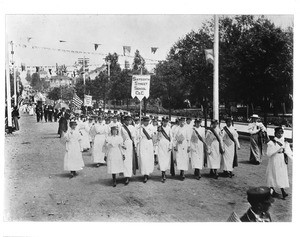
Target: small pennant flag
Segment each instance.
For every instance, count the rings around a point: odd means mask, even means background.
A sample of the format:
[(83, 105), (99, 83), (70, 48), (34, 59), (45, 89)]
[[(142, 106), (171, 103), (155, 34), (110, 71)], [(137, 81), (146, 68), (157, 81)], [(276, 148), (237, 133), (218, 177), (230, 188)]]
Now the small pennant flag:
[(94, 44), (95, 50), (96, 51), (98, 47), (99, 46), (102, 44)]
[(151, 53), (155, 54), (158, 48), (159, 47), (151, 47)]
[(27, 42), (31, 42), (29, 41), (33, 38), (31, 37), (27, 37)]
[(214, 62), (214, 60), (213, 49), (206, 49), (205, 52), (205, 56), (207, 63), (209, 63), (213, 64)]
[(58, 41), (61, 43), (65, 42), (67, 41), (61, 40)]
[(125, 57), (128, 53), (129, 56), (131, 49), (131, 47), (129, 46), (123, 46), (123, 54)]

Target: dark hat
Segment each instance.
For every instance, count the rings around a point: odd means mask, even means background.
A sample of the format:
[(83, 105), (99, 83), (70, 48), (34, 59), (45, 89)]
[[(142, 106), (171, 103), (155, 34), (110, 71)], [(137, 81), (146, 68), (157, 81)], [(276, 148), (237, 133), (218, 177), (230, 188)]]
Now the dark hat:
[(110, 109), (109, 111), (108, 109), (108, 113), (111, 113)]
[(162, 122), (168, 122), (169, 120), (169, 118), (167, 117), (162, 117)]
[(187, 117), (186, 120), (192, 120), (191, 117)]
[(225, 120), (225, 122), (232, 122), (233, 119), (231, 117), (227, 117)]
[(111, 131), (116, 130), (118, 130), (118, 127), (116, 126), (112, 126), (111, 129)]
[(194, 121), (194, 123), (201, 123), (201, 118), (196, 118)]
[(211, 120), (211, 124), (215, 124), (219, 122), (217, 121), (219, 120), (213, 119)]
[[(108, 116), (104, 119), (107, 121), (111, 119), (111, 118), (112, 117)], [(99, 115), (99, 117), (100, 117), (100, 116)]]
[(142, 121), (145, 122), (149, 122), (150, 120), (150, 118), (146, 116), (142, 118)]
[(185, 119), (186, 118), (182, 117), (177, 120), (179, 121), (185, 121)]
[(114, 110), (115, 115), (118, 111), (116, 110)]
[(260, 187), (251, 188), (247, 191), (247, 195), (249, 203), (256, 202), (256, 203), (263, 202), (274, 202), (274, 200), (271, 195), (271, 189), (267, 187), (262, 186)]
[(93, 117), (91, 116), (87, 119), (89, 120), (93, 120)]
[(285, 130), (280, 126), (278, 127), (277, 127), (274, 129), (276, 134), (278, 132), (281, 131), (283, 132)]
[(124, 119), (125, 120), (129, 120), (133, 119), (129, 116), (124, 116), (123, 120)]
[(77, 122), (75, 120), (71, 120), (69, 123), (70, 126), (75, 125), (77, 125)]

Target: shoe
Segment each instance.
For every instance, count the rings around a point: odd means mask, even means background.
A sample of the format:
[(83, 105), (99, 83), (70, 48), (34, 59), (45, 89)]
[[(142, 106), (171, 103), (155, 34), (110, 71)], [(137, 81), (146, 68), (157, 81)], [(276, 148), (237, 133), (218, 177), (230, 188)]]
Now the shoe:
[(274, 192), (270, 195), (273, 197), (278, 198), (280, 196), (277, 192), (273, 191)]
[(116, 187), (116, 180), (114, 180), (113, 183), (113, 187)]
[(181, 176), (182, 181), (186, 180), (185, 179), (185, 175), (184, 174), (182, 175)]
[(163, 177), (161, 180), (162, 183), (165, 183), (165, 179)]
[(285, 198), (289, 195), (287, 193), (283, 193), (282, 196), (283, 196), (282, 199), (285, 200)]
[(200, 180), (202, 176), (200, 174), (195, 178), (198, 180)]
[(97, 162), (96, 167), (100, 167), (100, 163), (98, 163)]
[(145, 174), (143, 183), (146, 183), (148, 179), (146, 175)]
[(214, 174), (214, 179), (218, 179), (219, 175), (218, 174)]
[(129, 179), (128, 177), (125, 181), (125, 185), (128, 185), (129, 183)]
[(70, 174), (70, 177), (69, 178), (71, 179), (75, 177), (75, 175), (72, 171)]

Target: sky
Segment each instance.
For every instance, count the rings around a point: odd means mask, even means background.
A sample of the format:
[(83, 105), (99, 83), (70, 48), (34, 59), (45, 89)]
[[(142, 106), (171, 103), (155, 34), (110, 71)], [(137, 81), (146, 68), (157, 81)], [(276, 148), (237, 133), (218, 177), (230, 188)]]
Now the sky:
[[(138, 48), (143, 57), (147, 59), (158, 60), (164, 60), (173, 44), (188, 33), (193, 30), (199, 29), (204, 21), (211, 19), (214, 15), (197, 14), (173, 15), (175, 14), (130, 15), (126, 14), (120, 15), (76, 15), (6, 15), (6, 31), (8, 41), (13, 41), (15, 45), (14, 50), (14, 60), (19, 67), (23, 62), (27, 66), (49, 66), (57, 64), (73, 65), (78, 58), (87, 57), (92, 65), (101, 65), (106, 54), (115, 52), (122, 56), (123, 53), (123, 46), (131, 46), (131, 57)], [(283, 27), (289, 26), (293, 25), (293, 15), (271, 15), (267, 17), (277, 25)], [(31, 46), (45, 47), (49, 48), (101, 53), (104, 55), (77, 54), (52, 50), (25, 48), (19, 46), (24, 44)], [(119, 63), (123, 65), (126, 58), (119, 56)], [(146, 67), (151, 68), (156, 61), (149, 61)], [(151, 53), (151, 47), (159, 47), (155, 54)], [(101, 44), (95, 52), (94, 43)], [(28, 42), (27, 40), (28, 36), (32, 39)], [(127, 58), (131, 63), (133, 58)], [(58, 42), (62, 40), (67, 42)]]

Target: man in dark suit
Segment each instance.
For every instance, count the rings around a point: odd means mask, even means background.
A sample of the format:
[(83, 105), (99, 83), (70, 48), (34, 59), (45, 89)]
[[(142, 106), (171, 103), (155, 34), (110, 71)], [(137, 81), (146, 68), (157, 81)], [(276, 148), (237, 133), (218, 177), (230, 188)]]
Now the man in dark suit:
[(271, 217), (269, 213), (269, 210), (274, 200), (271, 195), (271, 191), (270, 188), (266, 187), (255, 187), (257, 188), (252, 188), (247, 191), (247, 199), (251, 206), (248, 210), (240, 219), (243, 222), (271, 222)]
[(68, 122), (69, 116), (66, 112), (65, 108), (64, 107), (60, 110), (62, 111), (58, 114), (59, 122), (58, 135), (59, 133), (60, 137), (62, 136), (62, 132), (66, 132), (68, 129)]

